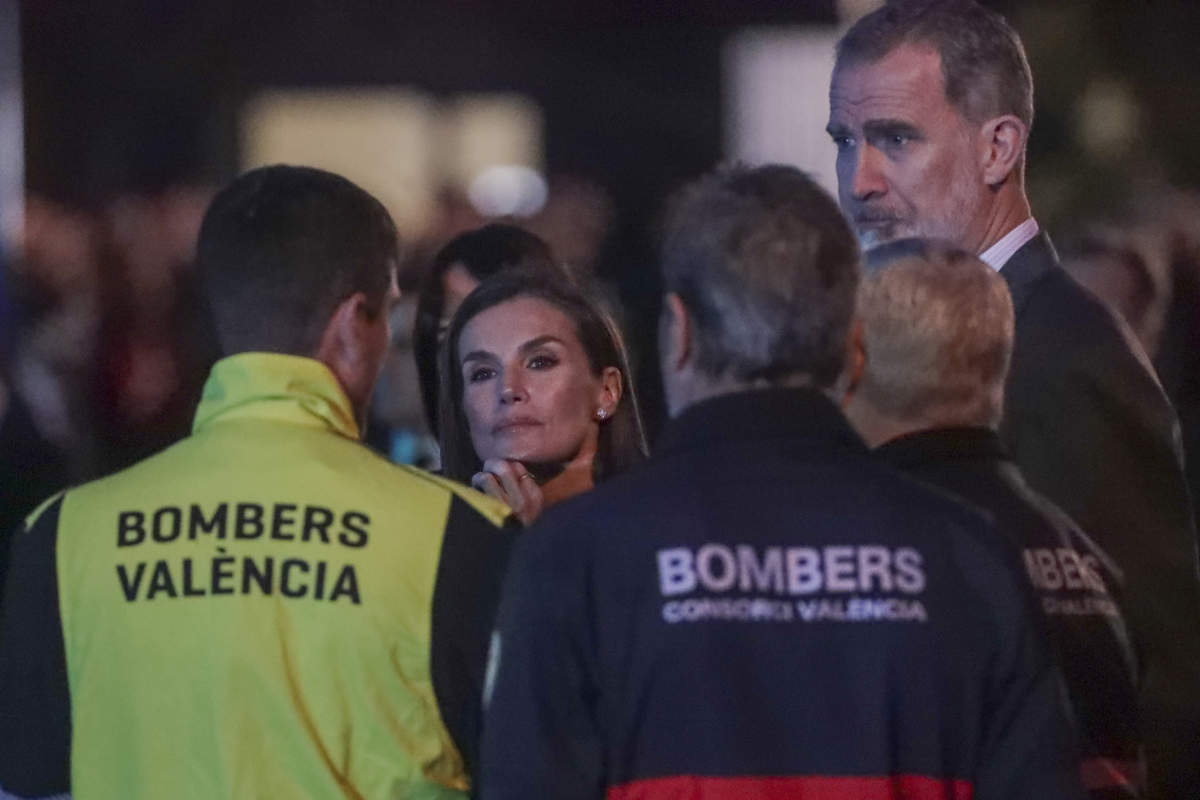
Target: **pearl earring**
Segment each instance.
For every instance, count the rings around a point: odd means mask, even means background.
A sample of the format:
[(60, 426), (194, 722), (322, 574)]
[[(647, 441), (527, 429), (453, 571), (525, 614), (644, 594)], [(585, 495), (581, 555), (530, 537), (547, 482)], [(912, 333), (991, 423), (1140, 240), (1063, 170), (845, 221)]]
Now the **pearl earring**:
[(596, 411), (596, 418), (599, 420), (603, 420), (607, 418), (608, 414), (605, 409), (601, 408)]

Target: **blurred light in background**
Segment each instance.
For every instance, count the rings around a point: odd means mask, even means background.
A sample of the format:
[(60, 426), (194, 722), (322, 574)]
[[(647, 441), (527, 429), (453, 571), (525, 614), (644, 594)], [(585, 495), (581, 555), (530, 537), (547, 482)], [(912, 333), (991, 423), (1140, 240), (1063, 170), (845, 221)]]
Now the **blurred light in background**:
[(280, 163), (314, 166), (343, 175), (372, 193), (386, 205), (402, 232), (422, 230), (431, 219), (437, 183), (437, 130), (436, 105), (426, 95), (403, 89), (356, 89), (348, 90), (275, 90), (258, 95), (249, 102), (242, 116), (242, 159), (244, 168)]
[(827, 190), (836, 195), (835, 150), (824, 129), (828, 118), (828, 91), (834, 60), (834, 46), (846, 28), (862, 16), (884, 5), (884, 0), (836, 0), (839, 26), (747, 28), (732, 36), (724, 45), (722, 58), (725, 158), (756, 164), (775, 162), (792, 164), (807, 172)]
[(542, 114), (537, 104), (520, 94), (480, 94), (460, 97), (446, 109), (443, 119), (445, 149), (442, 153), (445, 175), (456, 189), (467, 194), (477, 211), (485, 216), (519, 215), (532, 216), (545, 204), (546, 184), (541, 175), (543, 161)]
[(726, 157), (754, 164), (777, 162), (792, 164), (808, 172), (831, 193), (836, 192), (835, 149), (824, 129), (828, 118), (828, 92), (833, 63), (834, 46), (840, 33), (838, 28), (809, 28), (747, 29), (733, 36), (725, 45), (723, 59)]
[(1116, 80), (1100, 80), (1090, 83), (1076, 104), (1076, 116), (1077, 136), (1089, 154), (1101, 159), (1119, 158), (1128, 154), (1139, 137), (1141, 111), (1131, 86)]
[(478, 174), (468, 188), (468, 197), (474, 208), (484, 217), (499, 217), (504, 216), (531, 217), (540, 212), (545, 205), (548, 192), (546, 181), (540, 173), (533, 169), (523, 166), (506, 165), (489, 167)]
[(405, 236), (421, 235), (434, 221), (439, 192), (446, 188), (467, 197), (481, 216), (531, 216), (543, 209), (548, 188), (542, 174), (542, 115), (536, 104), (519, 94), (464, 95), (444, 105), (424, 93), (406, 89), (362, 89), (332, 90), (274, 90), (258, 95), (247, 104), (242, 117), (243, 168), (275, 163), (307, 164), (342, 174), (382, 199)]

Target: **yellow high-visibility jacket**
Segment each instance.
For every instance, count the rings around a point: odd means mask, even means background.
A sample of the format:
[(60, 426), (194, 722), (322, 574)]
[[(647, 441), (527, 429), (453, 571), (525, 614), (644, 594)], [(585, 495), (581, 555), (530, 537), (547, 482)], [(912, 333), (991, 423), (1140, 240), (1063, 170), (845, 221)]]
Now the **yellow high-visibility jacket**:
[(57, 495), (35, 512), (15, 541), (0, 630), (0, 789), (25, 798), (71, 791), (75, 798), (436, 798), (460, 796), (468, 786), (463, 754), (474, 749), (487, 643), (504, 566), (515, 535), (505, 506), (469, 489), (411, 468), (392, 465), (362, 445), (349, 402), (331, 373), (316, 360), (245, 352), (217, 363), (205, 387), (191, 437), (120, 473)]

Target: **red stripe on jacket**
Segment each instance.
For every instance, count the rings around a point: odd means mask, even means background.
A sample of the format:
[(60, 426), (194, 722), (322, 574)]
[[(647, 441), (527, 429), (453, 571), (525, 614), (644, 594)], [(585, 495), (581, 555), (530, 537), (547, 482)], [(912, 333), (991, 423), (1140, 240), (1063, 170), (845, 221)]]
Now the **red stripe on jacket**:
[(971, 800), (974, 788), (969, 781), (914, 775), (892, 776), (826, 776), (748, 777), (675, 776), (637, 780), (610, 788), (607, 793), (607, 800)]
[(1123, 789), (1132, 795), (1138, 793), (1144, 785), (1144, 764), (1139, 761), (1121, 761), (1103, 758), (1085, 759), (1081, 764), (1081, 778), (1086, 790), (1098, 790), (1116, 788)]

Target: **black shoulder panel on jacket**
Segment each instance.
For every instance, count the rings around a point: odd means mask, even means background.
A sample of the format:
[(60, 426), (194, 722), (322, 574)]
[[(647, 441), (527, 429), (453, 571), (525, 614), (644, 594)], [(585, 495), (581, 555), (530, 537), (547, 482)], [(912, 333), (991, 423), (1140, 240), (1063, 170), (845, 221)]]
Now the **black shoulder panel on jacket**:
[(489, 643), (507, 562), (518, 532), (517, 524), (511, 521), (501, 528), (455, 494), (451, 501), (437, 573), (432, 610), (431, 668), (433, 684), (443, 721), (463, 756), (470, 774), (474, 774), (480, 731), (481, 702)]
[(57, 528), (62, 499), (61, 495), (30, 518), (29, 526), (13, 538), (9, 574), (0, 619), (0, 789), (22, 797), (41, 797), (70, 791), (70, 750), (71, 732), (70, 699), (59, 605), (56, 564)]

